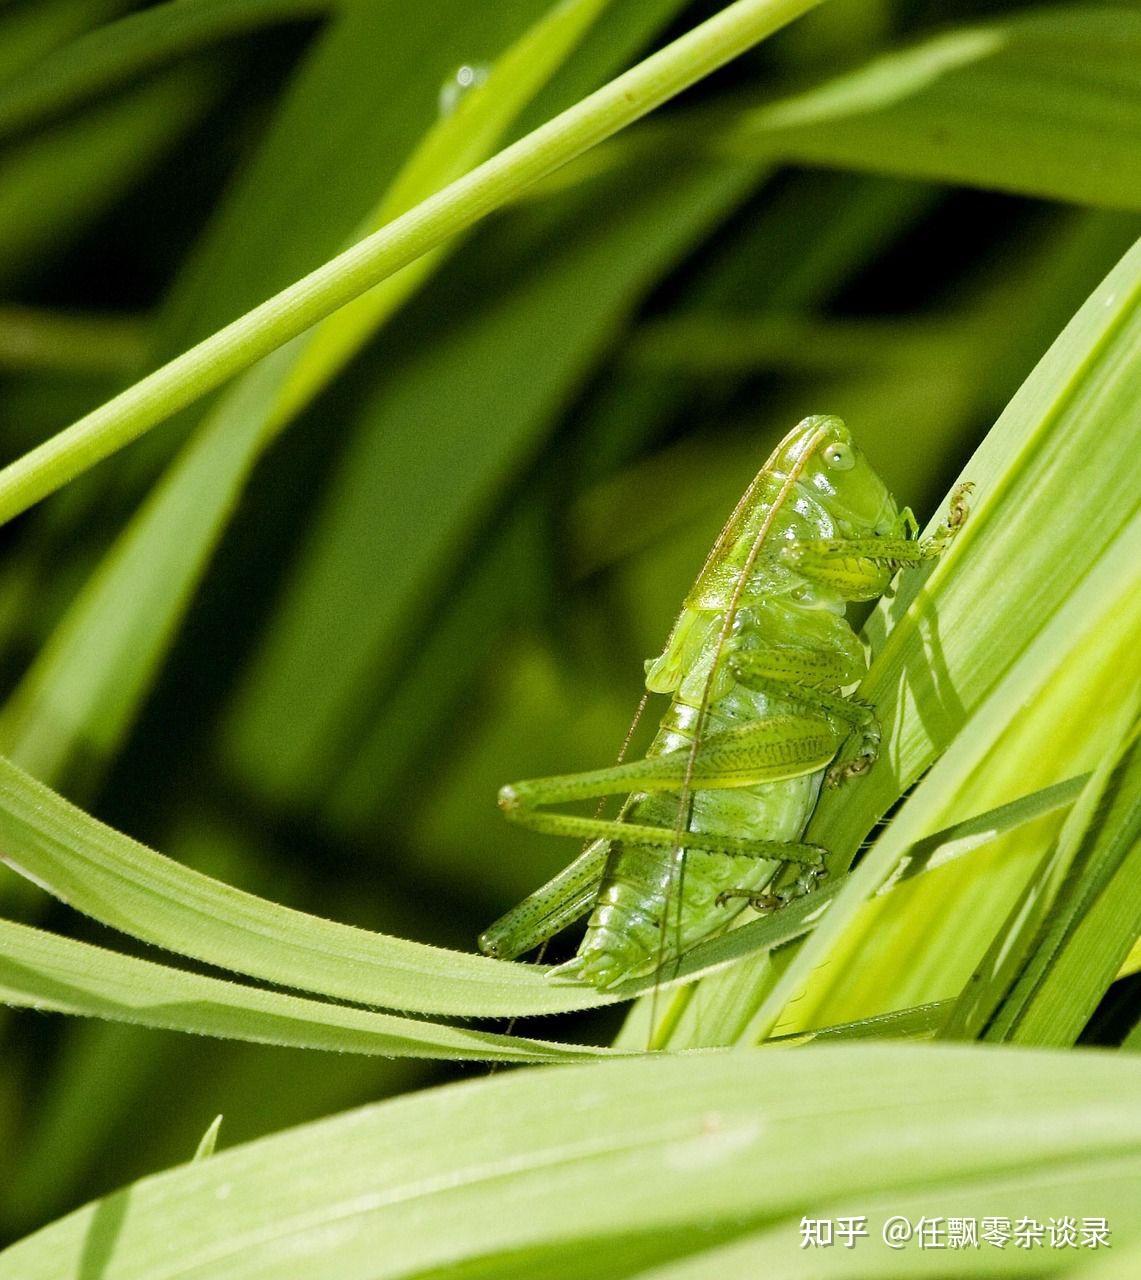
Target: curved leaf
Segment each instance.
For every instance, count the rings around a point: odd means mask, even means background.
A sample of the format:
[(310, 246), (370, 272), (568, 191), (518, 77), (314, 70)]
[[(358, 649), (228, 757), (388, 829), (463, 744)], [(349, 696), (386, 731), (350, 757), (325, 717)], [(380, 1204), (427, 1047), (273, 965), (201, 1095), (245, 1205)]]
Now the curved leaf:
[(571, 1060), (608, 1054), (609, 1050), (578, 1047), (476, 1031), (363, 1010), (252, 988), (123, 955), (0, 919), (0, 1003), (166, 1029), (276, 1045), (383, 1056), (529, 1062)]
[(452, 1015), (505, 1016), (593, 1007), (607, 1001), (591, 989), (550, 986), (539, 968), (495, 961), (362, 930), (289, 909), (235, 889), (166, 858), (97, 821), (5, 760), (0, 761), (0, 859), (77, 909), (113, 927), (170, 950), (281, 985), (295, 987), (362, 1004)]
[[(1108, 1215), (1114, 1249), (1136, 1239), (1140, 1225), (1128, 1209), (1141, 1168), (1141, 1075), (1125, 1056), (1081, 1052), (1052, 1053), (973, 1046), (848, 1045), (647, 1059), (525, 1072), (430, 1091), (295, 1129), (152, 1177), (71, 1215), (0, 1254), (0, 1280), (77, 1280), (98, 1264), (100, 1280), (221, 1280), (291, 1274), (311, 1280), (349, 1280), (450, 1273), (474, 1277), (631, 1276), (650, 1266), (688, 1258), (689, 1274), (756, 1275), (756, 1269), (717, 1269), (718, 1250), (766, 1228), (775, 1274), (820, 1275), (820, 1256), (800, 1250), (799, 1218), (837, 1212), (1031, 1216)], [(852, 1252), (863, 1269), (888, 1252), (870, 1240)], [(1036, 1252), (1030, 1266), (1041, 1272), (1043, 1251)]]

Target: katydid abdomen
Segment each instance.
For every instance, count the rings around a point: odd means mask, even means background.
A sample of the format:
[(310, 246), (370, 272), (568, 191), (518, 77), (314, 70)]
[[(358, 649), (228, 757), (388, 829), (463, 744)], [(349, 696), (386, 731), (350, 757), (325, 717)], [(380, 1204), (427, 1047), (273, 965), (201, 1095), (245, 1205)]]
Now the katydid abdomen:
[[(682, 875), (671, 849), (611, 841), (601, 888), (578, 953), (581, 977), (602, 987), (657, 964), (663, 950), (669, 959), (727, 925), (749, 902), (744, 896), (718, 902), (723, 893), (739, 890), (763, 891), (783, 865), (781, 861), (698, 850), (687, 851)], [(717, 790), (695, 789), (688, 805), (690, 829), (705, 831), (731, 831), (763, 841), (792, 842), (800, 839), (814, 805), (825, 770), (777, 782)], [(750, 719), (761, 719), (777, 709), (773, 699), (737, 685), (706, 711), (703, 733), (710, 734)], [(697, 708), (675, 697), (647, 756), (691, 750)], [(627, 820), (669, 828), (677, 823), (683, 797), (678, 792), (637, 793), (626, 808)]]

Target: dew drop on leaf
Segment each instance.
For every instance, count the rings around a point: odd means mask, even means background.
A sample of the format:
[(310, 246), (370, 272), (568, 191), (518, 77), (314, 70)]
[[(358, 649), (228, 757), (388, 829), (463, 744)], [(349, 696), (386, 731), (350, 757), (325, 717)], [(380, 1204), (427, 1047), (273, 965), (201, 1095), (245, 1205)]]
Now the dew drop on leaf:
[(445, 118), (454, 112), (465, 95), (471, 90), (480, 86), (486, 81), (490, 69), (487, 65), (479, 63), (465, 63), (443, 82), (439, 94), (439, 115)]

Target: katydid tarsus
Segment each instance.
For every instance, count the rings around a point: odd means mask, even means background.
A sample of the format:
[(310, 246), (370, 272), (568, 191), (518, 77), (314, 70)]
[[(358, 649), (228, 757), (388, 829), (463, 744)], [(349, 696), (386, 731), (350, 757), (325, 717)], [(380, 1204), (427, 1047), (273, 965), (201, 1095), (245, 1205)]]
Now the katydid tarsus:
[[(812, 888), (824, 869), (825, 850), (802, 839), (821, 786), (836, 786), (872, 767), (881, 734), (873, 707), (852, 694), (867, 670), (863, 648), (846, 618), (846, 605), (883, 595), (896, 571), (940, 556), (966, 517), (967, 484), (955, 492), (947, 521), (932, 538), (920, 540), (912, 511), (901, 509), (836, 416), (804, 418), (777, 446), (741, 499), (706, 560), (660, 657), (646, 663), (646, 689), (672, 698), (645, 758), (590, 772), (523, 781), (503, 788), (498, 801), (506, 817), (537, 832), (589, 841), (579, 859), (491, 926), (479, 939), (483, 952), (508, 959), (530, 951), (582, 915), (591, 914), (577, 957), (551, 972), (605, 989), (674, 958), (727, 925), (745, 907), (771, 911)], [(616, 818), (552, 811), (555, 807), (617, 794), (627, 796)]]

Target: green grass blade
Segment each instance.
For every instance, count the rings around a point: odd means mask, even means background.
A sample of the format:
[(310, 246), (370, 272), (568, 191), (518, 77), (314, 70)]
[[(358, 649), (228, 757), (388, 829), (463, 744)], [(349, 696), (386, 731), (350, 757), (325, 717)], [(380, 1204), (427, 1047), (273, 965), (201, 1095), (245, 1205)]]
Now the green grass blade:
[[(349, 1280), (462, 1272), (465, 1277), (565, 1277), (598, 1271), (615, 1278), (704, 1253), (771, 1226), (782, 1262), (801, 1258), (798, 1218), (845, 1204), (855, 1213), (938, 1199), (923, 1211), (989, 1215), (1113, 1214), (1111, 1244), (1123, 1248), (1138, 1237), (1137, 1217), (1124, 1211), (1138, 1175), (1137, 1147), (1141, 1137), (1141, 1078), (1124, 1055), (997, 1049), (978, 1046), (832, 1045), (785, 1052), (759, 1050), (520, 1072), (375, 1105), (274, 1136), (147, 1179), (63, 1219), (0, 1254), (1, 1280), (72, 1280), (97, 1257), (105, 1280), (233, 1279), (288, 1270), (312, 1280)], [(794, 1274), (821, 1274), (817, 1255)]]
[[(1141, 623), (1141, 614), (1135, 609), (1132, 617), (1114, 609), (1122, 575), (1137, 567), (1130, 549), (1136, 534), (1126, 534), (1102, 557), (1097, 571), (1051, 619), (1051, 623), (1005, 677), (910, 798), (849, 879), (842, 896), (784, 973), (776, 980), (753, 1024), (759, 1033), (772, 1025), (787, 1001), (791, 999), (858, 911), (860, 905), (897, 866), (906, 840), (921, 833), (933, 814), (948, 812), (1010, 722), (1012, 705), (1024, 705), (1060, 676), (1062, 663), (1081, 647), (1067, 648), (1065, 641), (1087, 640), (1093, 635), (1108, 640), (1108, 658), (1120, 671), (1122, 637)], [(981, 914), (970, 922), (970, 928), (986, 936), (1001, 923)]]
[(0, 1003), (209, 1036), (326, 1051), (400, 1057), (527, 1062), (573, 1060), (609, 1052), (477, 1031), (267, 991), (134, 958), (0, 919)]
[(763, 162), (814, 165), (964, 185), (1133, 212), (1141, 208), (1141, 180), (1134, 160), (1141, 131), (1141, 16), (1125, 7), (1050, 6), (987, 25), (956, 28), (901, 51), (878, 55), (866, 64), (798, 94), (745, 108), (734, 116), (720, 110), (645, 128), (578, 162), (575, 171), (584, 174), (648, 150), (691, 148)]
[[(257, 365), (226, 392), (89, 580), (0, 714), (0, 739), (5, 753), (44, 781), (57, 781), (79, 762), (90, 776), (113, 754), (132, 721), (257, 460), (281, 428), (433, 271), (443, 249), (430, 253)], [(502, 55), (487, 82), (432, 128), (390, 184), (361, 234), (387, 223), (489, 154), (515, 117), (574, 48), (609, 0), (568, 0), (543, 17)]]
[(529, 185), (644, 115), (812, 7), (820, 0), (738, 0), (733, 4), (366, 239), (217, 332), (0, 472), (0, 521), (7, 521), (162, 421), (176, 413), (422, 255), (492, 212)]
[(1136, 718), (1138, 699), (1123, 705), (1125, 736), (1110, 750), (1067, 819), (1056, 843), (1030, 882), (955, 1008), (943, 1032), (949, 1038), (973, 1037), (1062, 1047), (1075, 1041), (1137, 940), (1141, 924), (1141, 894), (1137, 885), (1141, 859), (1141, 759)]
[[(545, 985), (534, 967), (506, 965), (374, 935), (275, 906), (181, 867), (101, 826), (8, 765), (0, 767), (6, 783), (0, 823), (8, 864), (78, 908), (148, 941), (268, 980), (365, 1003), (471, 1015), (555, 1011), (601, 1003), (594, 993)], [(345, 1009), (177, 971), (0, 921), (3, 944), (0, 972), (4, 1002), (193, 1032), (305, 1047), (396, 1055), (536, 1058), (564, 1053), (562, 1049), (505, 1037), (480, 1038), (430, 1024)], [(494, 974), (516, 981), (488, 983)], [(432, 989), (443, 992), (437, 1005)]]
[[(482, 85), (467, 93), (451, 113), (443, 117), (426, 135), (354, 240), (376, 231), (469, 170), (494, 151), (518, 115), (551, 78), (609, 6), (611, 0), (562, 0), (497, 59)], [(445, 248), (441, 246), (338, 310), (311, 331), (279, 396), (269, 412), (275, 424), (290, 419), (315, 396), (437, 267)]]
[(1075, 1042), (1097, 1007), (1100, 998), (1118, 976), (1137, 965), (1135, 952), (1141, 925), (1136, 905), (1141, 899), (1141, 843), (1137, 839), (1137, 824), (1134, 812), (1132, 830), (1133, 844), (1120, 868), (1068, 938), (1042, 987), (1035, 991), (1010, 1039), (1018, 1043), (1033, 1045), (1067, 1045)]
[(804, 95), (755, 109), (713, 145), (759, 158), (835, 166), (984, 187), (1108, 208), (1141, 209), (1141, 174), (1135, 160), (1141, 132), (1141, 15), (1128, 9), (1075, 6), (1026, 12), (993, 24), (947, 32), (906, 51), (885, 56)]
[(860, 1039), (928, 1039), (934, 1037), (950, 1011), (950, 1001), (937, 1001), (928, 1004), (841, 1024), (821, 1027), (808, 1032), (772, 1037), (769, 1043), (776, 1045), (797, 1045), (820, 1041)]
[[(305, 50), (301, 63), (274, 102), (269, 126), (216, 207), (161, 309), (159, 350), (167, 360), (323, 263), (348, 245), (440, 114), (441, 85), (464, 63), (489, 64), (550, 6), (551, 0), (514, 0), (510, 6), (472, 6), (459, 0), (437, 0), (432, 9), (417, 10), (414, 20), (400, 20), (386, 0), (355, 0), (335, 10)], [(167, 458), (159, 435), (141, 449)]]
[(535, 967), (509, 964), (372, 933), (284, 908), (184, 867), (98, 822), (6, 761), (0, 760), (0, 844), (6, 864), (85, 914), (161, 947), (265, 980), (363, 1004), (458, 1016), (497, 1016), (587, 1008), (606, 1002), (591, 990), (552, 987)]
[(218, 1134), (223, 1120), (223, 1115), (218, 1114), (203, 1135), (196, 1148), (191, 1162), (196, 1162), (213, 1155), (216, 1148)]
[(636, 7), (619, 4), (609, 6), (587, 34), (576, 57), (566, 62), (525, 111), (516, 126), (517, 135), (525, 133), (549, 119), (567, 104), (581, 99), (638, 59), (642, 52), (684, 12), (687, 0), (645, 0)]
[(76, 38), (0, 86), (0, 139), (19, 132), (205, 45), (281, 21), (319, 15), (331, 8), (334, 0), (198, 0), (192, 4), (171, 0), (130, 15)]

